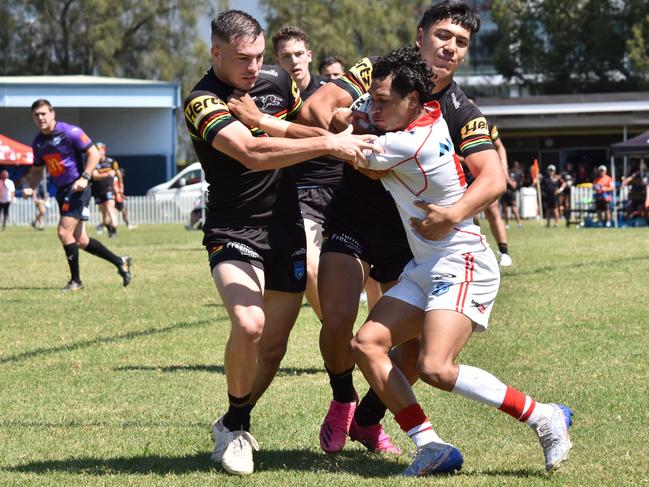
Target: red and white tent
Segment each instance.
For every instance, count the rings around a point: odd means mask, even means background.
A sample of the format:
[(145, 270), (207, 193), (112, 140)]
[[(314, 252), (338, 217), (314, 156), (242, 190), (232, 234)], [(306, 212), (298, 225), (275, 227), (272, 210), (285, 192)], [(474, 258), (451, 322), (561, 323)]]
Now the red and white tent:
[(31, 147), (0, 134), (0, 164), (7, 165), (33, 165), (33, 152)]

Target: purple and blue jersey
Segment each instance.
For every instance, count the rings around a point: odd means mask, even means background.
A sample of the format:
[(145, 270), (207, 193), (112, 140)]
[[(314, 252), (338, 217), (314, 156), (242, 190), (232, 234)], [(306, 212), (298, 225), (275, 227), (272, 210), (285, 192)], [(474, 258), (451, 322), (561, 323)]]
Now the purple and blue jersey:
[(84, 153), (94, 144), (81, 128), (64, 122), (57, 121), (53, 131), (49, 134), (40, 133), (33, 139), (32, 146), (34, 157), (34, 166), (40, 166), (45, 165), (55, 185), (59, 188), (70, 185), (80, 177), (84, 169)]

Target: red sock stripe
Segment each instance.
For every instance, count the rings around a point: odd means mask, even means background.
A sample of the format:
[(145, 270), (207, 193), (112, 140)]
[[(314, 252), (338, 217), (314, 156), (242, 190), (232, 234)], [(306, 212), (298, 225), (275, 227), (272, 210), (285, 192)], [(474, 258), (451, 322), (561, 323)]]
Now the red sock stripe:
[(530, 405), (526, 412), (519, 418), (519, 421), (524, 422), (526, 422), (529, 418), (533, 411), (534, 411), (536, 404), (535, 400), (530, 398)]
[(420, 405), (416, 403), (409, 406), (408, 406), (395, 415), (395, 419), (402, 430), (406, 433), (412, 429), (429, 421)]
[(507, 385), (507, 388), (504, 400), (502, 404), (498, 409), (508, 414), (518, 420), (522, 417), (525, 412), (526, 395), (523, 393)]

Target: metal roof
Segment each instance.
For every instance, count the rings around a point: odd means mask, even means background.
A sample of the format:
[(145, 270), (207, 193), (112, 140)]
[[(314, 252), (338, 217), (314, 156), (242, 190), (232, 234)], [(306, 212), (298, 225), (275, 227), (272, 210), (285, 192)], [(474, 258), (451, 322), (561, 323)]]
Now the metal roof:
[(174, 108), (180, 107), (180, 83), (149, 80), (104, 77), (81, 75), (67, 75), (63, 76), (16, 76), (0, 77), (0, 107), (30, 107), (34, 100), (41, 98), (47, 99), (56, 107), (99, 108)]

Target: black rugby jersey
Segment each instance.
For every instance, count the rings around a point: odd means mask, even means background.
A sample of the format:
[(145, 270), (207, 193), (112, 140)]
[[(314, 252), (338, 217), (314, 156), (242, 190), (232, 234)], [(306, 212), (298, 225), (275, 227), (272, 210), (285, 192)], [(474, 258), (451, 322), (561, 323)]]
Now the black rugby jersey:
[[(207, 184), (209, 182), (208, 217), (219, 225), (265, 225), (271, 220), (300, 218), (295, 182), (290, 171), (286, 169), (255, 171), (248, 169), (238, 161), (215, 149), (211, 144), (220, 131), (237, 119), (229, 112), (226, 101), (235, 89), (217, 77), (211, 68), (195, 86), (184, 103), (185, 120), (195, 151), (205, 173)], [(264, 65), (254, 86), (249, 92), (261, 112), (283, 119), (294, 119), (302, 105), (302, 100), (297, 86), (287, 72), (277, 65)], [(268, 136), (258, 128), (250, 128), (251, 133), (255, 136)]]
[[(97, 165), (95, 169), (100, 173), (108, 172), (111, 170), (115, 171), (116, 174), (119, 169), (119, 166), (116, 160), (109, 157), (105, 157), (103, 161), (100, 161)], [(98, 191), (110, 191), (113, 187), (113, 177), (107, 177), (97, 180), (93, 180), (92, 183), (93, 190)]]
[[(341, 161), (334, 159), (325, 157), (321, 157), (292, 166), (292, 168), (298, 187), (303, 186), (316, 186), (323, 185), (332, 186), (338, 184), (342, 176), (343, 164)], [(321, 76), (311, 75), (311, 79), (309, 84), (305, 90), (301, 92), (302, 99), (306, 101), (315, 91), (329, 81)]]

